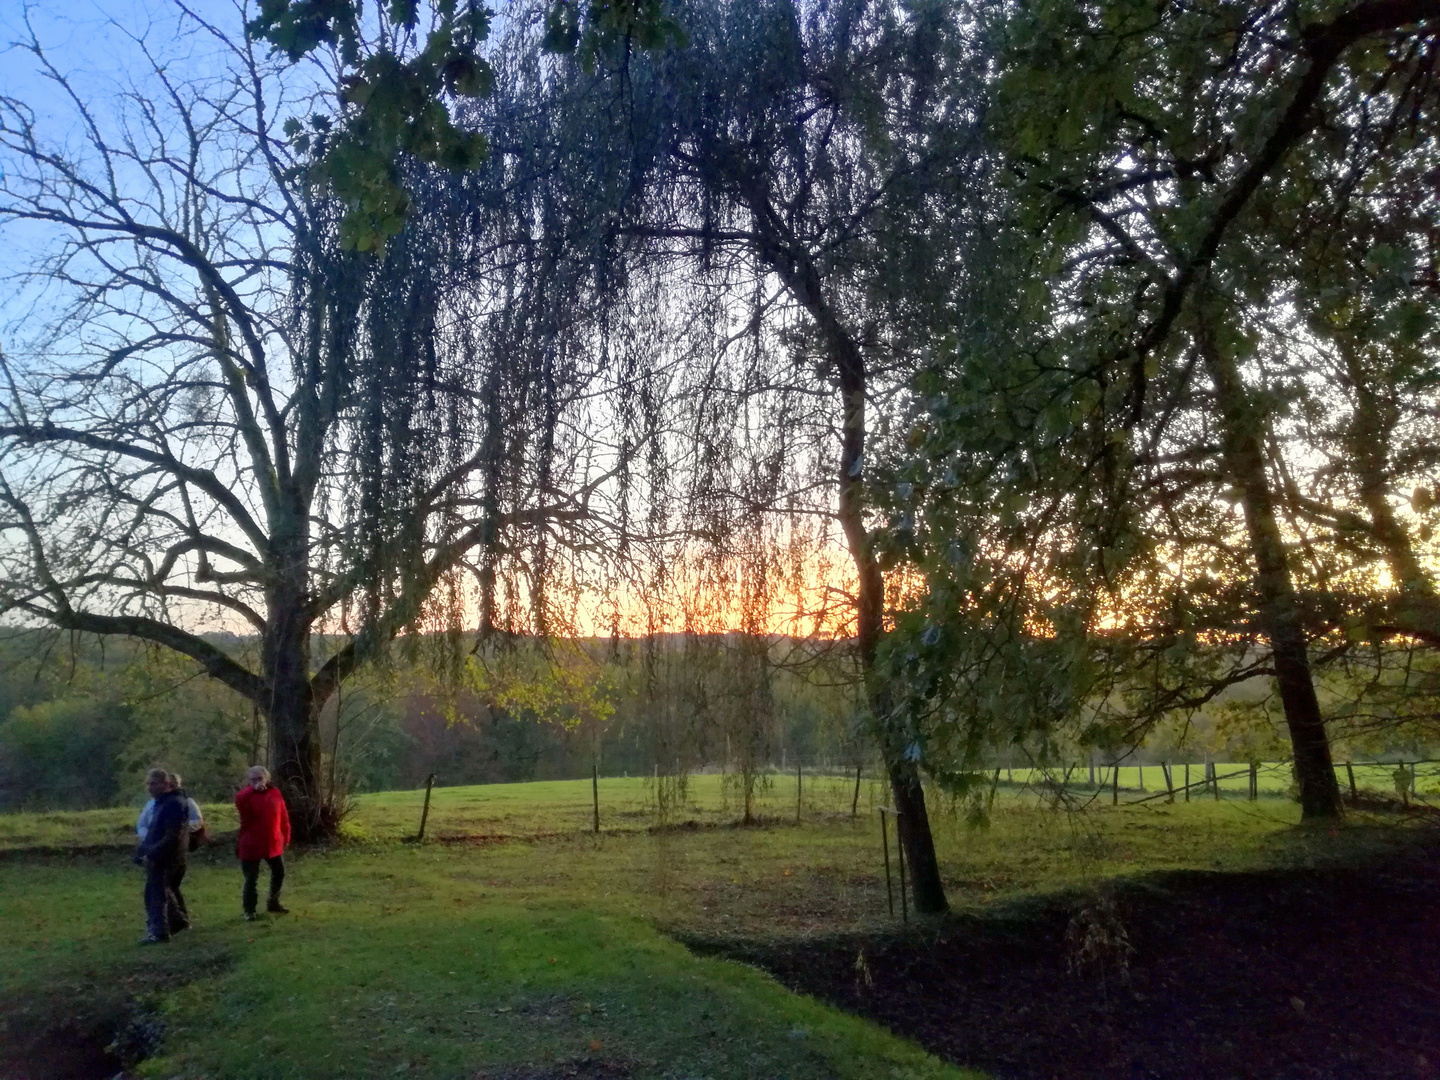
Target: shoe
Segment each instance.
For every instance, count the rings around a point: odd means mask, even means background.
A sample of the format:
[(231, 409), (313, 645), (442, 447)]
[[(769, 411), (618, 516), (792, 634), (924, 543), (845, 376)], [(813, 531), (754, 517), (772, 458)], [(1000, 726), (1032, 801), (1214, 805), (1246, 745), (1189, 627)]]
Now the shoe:
[(267, 905), (267, 913), (285, 914), (289, 914), (289, 909), (280, 904), (279, 900), (271, 900)]
[(160, 936), (148, 934), (137, 943), (141, 946), (144, 946), (168, 942), (170, 939), (169, 935)]
[(245, 921), (255, 921), (257, 917), (256, 913), (251, 911), (247, 911), (242, 914)]

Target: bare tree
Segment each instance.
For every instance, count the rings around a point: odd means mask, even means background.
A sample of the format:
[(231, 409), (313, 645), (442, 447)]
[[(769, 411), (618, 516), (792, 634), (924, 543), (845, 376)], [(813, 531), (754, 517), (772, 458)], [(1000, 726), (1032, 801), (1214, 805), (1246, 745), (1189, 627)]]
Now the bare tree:
[[(495, 583), (510, 581), (511, 608), (537, 618), (556, 549), (597, 551), (606, 490), (640, 437), (620, 449), (588, 433), (603, 367), (583, 365), (584, 343), (562, 325), (517, 315), (526, 297), (546, 296), (556, 312), (554, 258), (537, 264), (534, 220), (465, 202), (441, 179), (381, 258), (343, 250), (340, 208), (308, 182), (294, 115), (324, 127), (321, 68), (283, 69), (242, 33), (231, 34), (182, 10), (178, 36), (190, 60), (169, 62), (143, 36), (132, 42), (150, 70), (113, 94), (95, 94), (60, 69), (33, 35), (28, 50), (73, 121), (71, 142), (55, 141), (27, 103), (0, 98), (0, 223), (39, 254), (16, 284), (0, 429), (0, 610), (16, 619), (88, 633), (129, 635), (176, 649), (252, 703), (269, 722), (271, 763), (304, 836), (323, 835), (335, 826), (323, 789), (318, 714), (343, 680), (403, 632), (436, 624), (458, 629), (480, 606), (487, 627), (496, 621)], [(458, 220), (490, 223), (467, 234)]]

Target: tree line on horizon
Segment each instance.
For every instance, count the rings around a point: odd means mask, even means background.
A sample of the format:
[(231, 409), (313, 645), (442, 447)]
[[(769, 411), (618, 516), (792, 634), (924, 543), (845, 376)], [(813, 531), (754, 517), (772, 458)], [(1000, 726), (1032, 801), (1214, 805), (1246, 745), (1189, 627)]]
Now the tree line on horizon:
[[(183, 655), (263, 714), (275, 774), (308, 835), (335, 828), (320, 718), (345, 685), (426, 639), (425, 662), (442, 685), (531, 663), (527, 642), (565, 639), (583, 602), (705, 634), (722, 607), (745, 640), (761, 640), (770, 613), (828, 558), (836, 573), (811, 624), (838, 617), (855, 707), (887, 771), (918, 910), (944, 909), (924, 786), (979, 800), (996, 750), (1020, 746), (1040, 759), (1083, 745), (1115, 753), (1250, 686), (1284, 730), (1306, 819), (1340, 815), (1331, 725), (1428, 740), (1435, 714), (1437, 447), (1436, 0), (1228, 5), (712, 0), (630, 7), (517, 6), (493, 25), (477, 4), (315, 5), (275, 2), (247, 27), (175, 16), (189, 68), (154, 52), (113, 96), (58, 63), (32, 21), (29, 54), (73, 113), (66, 136), (29, 102), (0, 100), (0, 212), (35, 257), (11, 297), (0, 427), (0, 608), (23, 623), (146, 640)], [(193, 630), (200, 613), (224, 614), (260, 642), (247, 657)], [(517, 675), (476, 684), (495, 703), (546, 682)]]

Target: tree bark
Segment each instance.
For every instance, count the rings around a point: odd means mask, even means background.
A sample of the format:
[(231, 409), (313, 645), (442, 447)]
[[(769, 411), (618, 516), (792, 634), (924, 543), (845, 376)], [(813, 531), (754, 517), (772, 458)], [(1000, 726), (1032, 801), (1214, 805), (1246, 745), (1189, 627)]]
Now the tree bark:
[(866, 373), (862, 355), (854, 339), (831, 316), (822, 323), (839, 376), (842, 399), (843, 426), (839, 484), (838, 515), (859, 580), (857, 610), (857, 644), (870, 710), (877, 726), (891, 784), (900, 842), (909, 865), (912, 899), (917, 913), (940, 913), (948, 908), (937, 860), (919, 768), (887, 730), (892, 709), (887, 692), (875, 683), (875, 653), (883, 630), (884, 578), (873, 551), (871, 536), (863, 521), (863, 474), (866, 427), (865, 411)]
[(1303, 819), (1335, 819), (1343, 810), (1324, 721), (1318, 703), (1308, 657), (1308, 644), (1266, 469), (1261, 428), (1264, 421), (1247, 394), (1235, 362), (1202, 332), (1198, 344), (1214, 386), (1224, 438), (1224, 466), (1241, 498), (1255, 571), (1260, 626), (1270, 640), (1274, 667), (1290, 739)]
[(267, 592), (267, 629), (262, 642), (262, 700), (258, 703), (267, 718), (269, 729), (270, 768), (289, 808), (294, 839), (307, 843), (331, 837), (337, 822), (327, 813), (322, 780), (318, 709), (310, 671), (311, 618), (309, 613), (307, 544), (301, 538), (293, 544), (275, 545), (284, 553), (273, 568), (274, 583)]

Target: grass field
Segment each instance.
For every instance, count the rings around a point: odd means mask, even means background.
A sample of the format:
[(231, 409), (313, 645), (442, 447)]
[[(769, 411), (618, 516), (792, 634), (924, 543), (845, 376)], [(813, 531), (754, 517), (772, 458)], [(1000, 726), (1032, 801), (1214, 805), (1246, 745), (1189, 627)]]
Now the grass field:
[[(734, 829), (735, 801), (718, 776), (698, 776), (664, 828), (655, 826), (651, 786), (637, 779), (601, 781), (603, 834), (591, 835), (589, 781), (436, 789), (424, 845), (399, 842), (419, 825), (422, 792), (395, 792), (359, 798), (344, 846), (294, 854), (286, 897), (293, 914), (244, 924), (238, 914), (239, 873), (227, 852), (213, 848), (192, 867), (186, 889), (198, 926), (163, 948), (139, 949), (141, 876), (115, 844), (128, 843), (133, 810), (0, 817), (0, 989), (1, 1037), (16, 1048), (49, 1034), (79, 1044), (124, 1012), (148, 1018), (137, 1031), (163, 1031), (140, 1075), (257, 1079), (389, 1076), (539, 1078), (548, 1062), (586, 1062), (584, 1075), (651, 1077), (955, 1077), (963, 1075), (880, 1029), (787, 991), (753, 968), (691, 955), (669, 935), (776, 937), (889, 925), (876, 813), (885, 792), (866, 781), (856, 819), (850, 819), (853, 779), (806, 780), (797, 826), (794, 777), (775, 778), (757, 808), (768, 822), (760, 828)], [(1374, 841), (1375, 825), (1356, 821), (1339, 831), (1297, 828), (1297, 808), (1282, 798), (1203, 800), (1064, 813), (1003, 784), (987, 829), (971, 830), (936, 806), (936, 840), (952, 904), (982, 909), (1037, 892), (1087, 888), (1109, 877), (1158, 869), (1310, 864)], [(224, 832), (228, 810), (210, 808), (211, 829)]]

